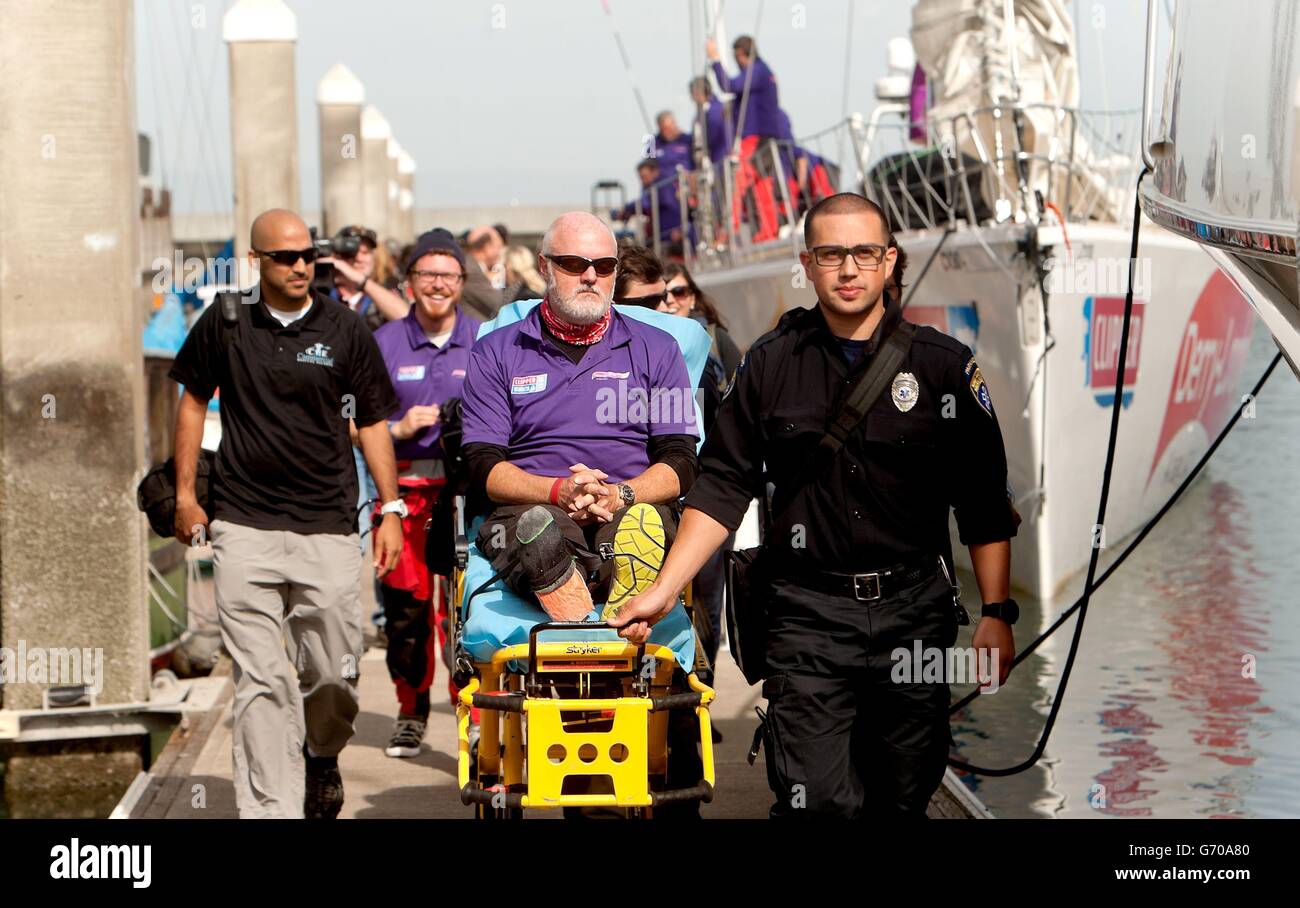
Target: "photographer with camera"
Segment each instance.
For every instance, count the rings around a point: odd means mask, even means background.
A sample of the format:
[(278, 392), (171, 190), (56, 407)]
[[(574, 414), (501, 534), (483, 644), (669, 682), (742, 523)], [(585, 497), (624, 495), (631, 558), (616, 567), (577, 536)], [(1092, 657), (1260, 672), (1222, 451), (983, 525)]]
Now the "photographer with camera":
[(385, 322), (400, 320), (406, 316), (410, 307), (401, 295), (374, 279), (375, 257), (377, 238), (375, 231), (356, 225), (349, 225), (340, 230), (321, 251), (326, 257), (318, 260), (320, 264), (331, 266), (333, 287), (327, 291), (331, 297), (342, 302), (361, 317), (372, 332)]

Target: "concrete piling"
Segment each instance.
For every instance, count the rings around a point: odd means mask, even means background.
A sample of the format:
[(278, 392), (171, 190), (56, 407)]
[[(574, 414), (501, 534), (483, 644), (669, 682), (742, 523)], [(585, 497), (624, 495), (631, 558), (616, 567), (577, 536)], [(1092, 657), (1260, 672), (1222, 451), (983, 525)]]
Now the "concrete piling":
[[(145, 522), (135, 507), (135, 487), (144, 470), (144, 406), (141, 334), (147, 306), (140, 280), (140, 209), (132, 0), (103, 0), (90, 16), (80, 0), (45, 0), (39, 3), (5, 3), (0, 38), (0, 297), (0, 651), (7, 679), (0, 694), (4, 710), (40, 709), (48, 687), (86, 685), (101, 704), (143, 701), (149, 695)], [(83, 782), (65, 769), (96, 745), (63, 741), (32, 763), (21, 746), (8, 759), (21, 761), (4, 786), (11, 815), (31, 815), (27, 805), (39, 800), (41, 812), (56, 813)], [(141, 764), (139, 753), (130, 743), (95, 763), (97, 772), (117, 772), (129, 781)], [(90, 678), (80, 654), (100, 652), (100, 677)], [(13, 675), (18, 651), (27, 653), (20, 678)]]
[(235, 209), (234, 238), (236, 256), (243, 258), (247, 252), (249, 227), (258, 213), (271, 208), (299, 209), (298, 154), (295, 78), (296, 17), (282, 0), (239, 0), (223, 18), (223, 37), (229, 49), (230, 112), (232, 129), (232, 167)]
[(361, 122), (362, 140), (362, 157), (364, 180), (364, 225), (375, 231), (381, 241), (389, 235), (387, 220), (388, 210), (388, 162), (387, 147), (392, 130), (386, 118), (372, 105), (367, 105), (363, 110)]
[(413, 242), (417, 234), (414, 215), (414, 176), (417, 168), (413, 157), (403, 148), (398, 161), (399, 205), (401, 230), (400, 235), (404, 242)]
[(361, 117), (364, 103), (364, 86), (344, 64), (340, 63), (332, 67), (318, 83), (317, 91), (320, 131), (321, 211), (323, 235), (332, 235), (344, 226), (363, 223), (365, 210)]
[(388, 171), (387, 192), (388, 198), (387, 221), (390, 237), (404, 243), (408, 241), (401, 228), (399, 168), (399, 162), (401, 151), (401, 146), (394, 138), (390, 137), (387, 147), (387, 167)]

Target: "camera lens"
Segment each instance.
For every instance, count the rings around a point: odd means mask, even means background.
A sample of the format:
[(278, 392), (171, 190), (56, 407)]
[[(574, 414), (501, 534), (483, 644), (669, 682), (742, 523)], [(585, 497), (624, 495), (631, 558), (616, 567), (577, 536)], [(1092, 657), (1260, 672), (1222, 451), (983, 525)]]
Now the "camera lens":
[(361, 241), (361, 237), (354, 235), (337, 236), (333, 240), (333, 244), (334, 252), (341, 257), (346, 258), (351, 258), (355, 256), (360, 249)]

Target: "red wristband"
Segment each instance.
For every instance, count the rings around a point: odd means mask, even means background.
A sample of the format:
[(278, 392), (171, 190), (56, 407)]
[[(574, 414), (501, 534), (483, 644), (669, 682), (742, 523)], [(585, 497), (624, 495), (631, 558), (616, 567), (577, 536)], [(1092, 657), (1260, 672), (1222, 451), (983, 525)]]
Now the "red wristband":
[(557, 477), (554, 481), (550, 491), (549, 498), (551, 504), (558, 506), (559, 502), (558, 494), (561, 486), (564, 481), (564, 477)]

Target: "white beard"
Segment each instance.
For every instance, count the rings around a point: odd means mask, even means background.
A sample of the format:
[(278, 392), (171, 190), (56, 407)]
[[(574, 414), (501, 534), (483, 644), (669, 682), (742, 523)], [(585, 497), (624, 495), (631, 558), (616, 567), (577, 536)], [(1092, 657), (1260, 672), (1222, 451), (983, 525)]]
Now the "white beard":
[(560, 295), (554, 281), (553, 276), (547, 276), (547, 295), (551, 308), (560, 319), (572, 325), (581, 326), (593, 324), (602, 318), (610, 308), (613, 299), (594, 288), (586, 293), (581, 285), (567, 298)]

